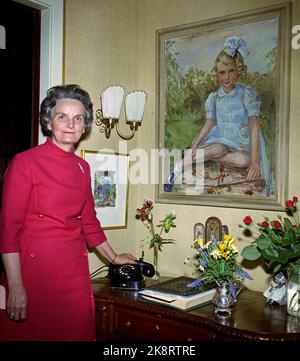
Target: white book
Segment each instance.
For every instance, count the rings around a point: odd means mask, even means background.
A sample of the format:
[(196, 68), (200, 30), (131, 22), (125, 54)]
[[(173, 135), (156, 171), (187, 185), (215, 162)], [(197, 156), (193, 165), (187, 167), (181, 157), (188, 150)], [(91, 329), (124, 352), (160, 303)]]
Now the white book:
[(158, 291), (147, 289), (143, 289), (139, 291), (139, 295), (144, 299), (154, 302), (162, 304), (179, 309), (184, 310), (189, 310), (208, 303), (211, 302), (215, 293), (216, 289), (212, 288), (213, 289), (206, 290), (202, 292), (184, 296)]

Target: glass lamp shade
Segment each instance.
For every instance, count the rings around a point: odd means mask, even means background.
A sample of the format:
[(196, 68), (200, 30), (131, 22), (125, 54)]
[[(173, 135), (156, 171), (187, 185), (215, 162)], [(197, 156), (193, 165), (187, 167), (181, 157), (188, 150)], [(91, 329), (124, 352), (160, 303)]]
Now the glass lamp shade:
[(124, 89), (120, 86), (111, 86), (103, 90), (103, 91), (101, 95), (102, 113), (103, 118), (108, 119), (119, 119), (124, 93)]
[(126, 97), (125, 101), (125, 105), (126, 117), (127, 121), (132, 121), (141, 122), (144, 110), (145, 103), (146, 99), (146, 93), (143, 91), (136, 91), (129, 93)]

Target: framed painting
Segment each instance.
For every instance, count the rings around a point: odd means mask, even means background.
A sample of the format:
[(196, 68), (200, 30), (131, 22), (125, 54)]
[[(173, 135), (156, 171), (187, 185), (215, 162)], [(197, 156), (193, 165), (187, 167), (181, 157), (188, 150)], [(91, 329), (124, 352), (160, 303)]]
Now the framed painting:
[(156, 185), (156, 201), (163, 203), (191, 204), (210, 206), (278, 210), (284, 210), (284, 203), (287, 198), (288, 174), (289, 109), (291, 21), (291, 3), (285, 3), (268, 7), (205, 21), (155, 31), (156, 33), (156, 147), (159, 151), (158, 170), (158, 181)]
[(128, 182), (129, 160), (128, 154), (110, 153), (100, 152), (88, 150), (81, 150), (81, 157), (89, 163), (91, 172), (91, 185), (95, 206), (96, 213), (103, 229), (113, 229), (126, 228), (127, 226), (128, 196)]

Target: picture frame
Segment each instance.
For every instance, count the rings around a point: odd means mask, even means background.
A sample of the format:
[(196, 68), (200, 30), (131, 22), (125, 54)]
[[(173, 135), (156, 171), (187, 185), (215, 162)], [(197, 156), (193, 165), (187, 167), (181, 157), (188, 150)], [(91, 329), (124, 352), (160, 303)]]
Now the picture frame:
[(127, 228), (128, 206), (128, 193), (129, 161), (129, 154), (104, 152), (89, 150), (81, 150), (81, 157), (89, 163), (91, 174), (91, 184), (92, 192), (95, 203), (95, 211), (103, 229), (116, 229)]
[[(158, 170), (158, 179), (155, 191), (155, 198), (157, 203), (167, 203), (270, 210), (284, 210), (288, 192), (288, 171), (289, 127), (291, 17), (291, 2), (208, 20), (162, 29), (156, 31), (156, 147), (159, 151)], [(247, 68), (247, 76), (240, 84), (255, 89), (260, 103), (259, 127), (264, 143), (259, 149), (261, 156), (263, 147), (268, 167), (268, 178), (262, 170), (262, 161), (260, 161), (260, 176), (253, 181), (247, 181), (247, 168), (225, 168), (225, 175), (223, 174), (224, 166), (212, 161), (195, 164), (190, 170), (194, 183), (185, 182), (184, 173), (171, 191), (165, 189), (165, 185), (172, 170), (181, 160), (182, 154), (187, 151), (205, 123), (205, 102), (209, 94), (218, 90), (211, 77), (211, 73), (216, 57), (224, 48), (225, 40), (231, 37), (245, 38), (249, 55), (243, 60)], [(197, 174), (201, 176), (200, 188), (195, 187), (195, 177), (197, 183)], [(202, 166), (199, 173), (196, 168)]]

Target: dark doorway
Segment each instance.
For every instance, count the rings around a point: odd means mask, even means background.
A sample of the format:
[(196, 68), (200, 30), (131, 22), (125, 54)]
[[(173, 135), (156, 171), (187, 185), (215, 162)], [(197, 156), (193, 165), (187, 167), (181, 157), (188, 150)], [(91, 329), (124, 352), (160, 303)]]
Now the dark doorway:
[(0, 207), (1, 205), (1, 192), (3, 176), (5, 170), (8, 164), (14, 155), (22, 151), (30, 148), (38, 143), (38, 122), (39, 100), (40, 44), (40, 11), (8, 0), (1, 0), (0, 5), (0, 24), (5, 28), (6, 42), (6, 48), (0, 50), (0, 152)]
[(11, 1), (2, 0), (0, 4), (0, 25), (4, 26), (6, 34), (6, 49), (0, 50), (1, 78), (0, 97), (1, 101), (0, 112), (0, 120), (1, 124), (0, 133), (0, 179), (2, 178), (3, 172), (9, 162), (14, 155), (37, 144), (38, 142), (38, 121), (39, 99), (39, 77), (40, 31), (40, 11)]

